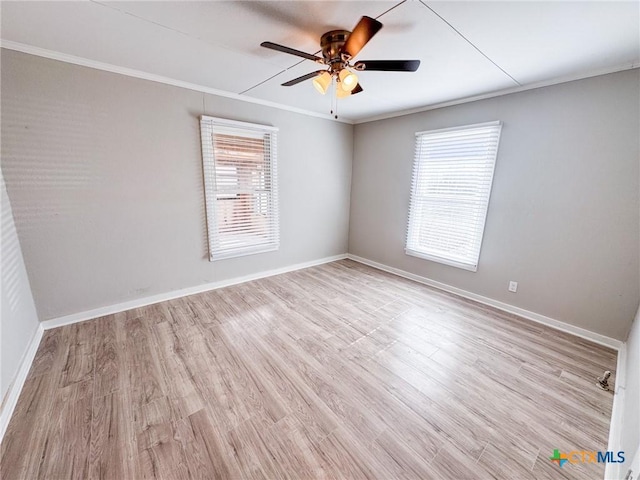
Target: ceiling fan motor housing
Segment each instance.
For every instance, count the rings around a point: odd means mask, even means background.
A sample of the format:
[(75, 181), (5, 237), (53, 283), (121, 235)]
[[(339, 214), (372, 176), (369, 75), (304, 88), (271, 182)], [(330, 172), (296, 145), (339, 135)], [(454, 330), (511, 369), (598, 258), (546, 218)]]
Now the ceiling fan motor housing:
[(337, 71), (341, 69), (345, 66), (345, 62), (342, 57), (342, 49), (351, 32), (347, 30), (333, 30), (322, 35), (321, 42), (322, 54), (325, 60), (325, 63), (329, 65), (332, 71)]

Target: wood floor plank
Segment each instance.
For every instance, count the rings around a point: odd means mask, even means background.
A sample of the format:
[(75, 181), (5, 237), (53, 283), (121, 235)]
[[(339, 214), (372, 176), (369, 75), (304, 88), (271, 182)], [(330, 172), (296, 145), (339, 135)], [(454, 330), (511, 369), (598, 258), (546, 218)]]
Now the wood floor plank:
[(65, 387), (71, 384), (84, 381), (93, 377), (96, 331), (97, 322), (90, 321), (72, 325), (65, 331), (68, 338), (67, 356), (62, 374), (61, 386)]
[[(46, 447), (47, 432), (52, 412), (52, 405), (51, 396), (53, 391), (50, 380), (44, 375), (38, 375), (26, 381), (12, 418), (2, 443), (2, 460), (0, 464), (1, 478), (37, 478), (38, 472), (41, 466), (39, 459)], [(30, 455), (24, 454), (30, 451)]]
[(87, 478), (89, 474), (90, 446), (92, 420), (93, 394), (93, 386), (92, 379), (76, 382), (59, 389), (52, 410), (52, 415), (48, 422), (47, 445), (43, 453), (41, 474), (42, 478), (52, 478), (83, 479)]
[(269, 451), (264, 439), (265, 433), (260, 421), (251, 417), (228, 433), (228, 440), (234, 452), (234, 458), (239, 466), (244, 477), (249, 478), (262, 478), (266, 479), (279, 478), (284, 478), (284, 472), (280, 472), (277, 465), (274, 463), (276, 460)]
[(151, 330), (154, 337), (154, 344), (158, 346), (158, 361), (161, 377), (172, 380), (166, 382), (166, 396), (169, 402), (171, 411), (171, 420), (181, 419), (201, 410), (205, 407), (206, 403), (198, 391), (192, 380), (185, 358), (185, 348), (188, 348), (175, 331), (179, 329), (168, 321), (152, 325)]
[(165, 396), (166, 392), (165, 380), (161, 375), (161, 370), (158, 364), (155, 352), (156, 348), (148, 323), (144, 319), (137, 317), (121, 321), (121, 325), (124, 330), (126, 341), (125, 362), (129, 376), (128, 385), (133, 398), (134, 406), (139, 407)]
[(54, 406), (59, 390), (59, 386), (68, 352), (69, 338), (62, 328), (45, 334), (46, 343), (41, 344), (35, 359), (33, 370), (29, 374), (17, 403), (1, 445), (0, 471), (2, 478), (38, 478), (47, 467), (42, 461), (48, 448), (52, 448), (48, 442), (49, 428), (55, 413)]
[[(436, 477), (442, 480), (453, 479), (486, 480), (500, 478), (492, 472), (485, 470), (482, 466), (459, 450), (453, 444), (447, 444), (439, 451), (437, 457), (429, 464)], [(514, 478), (512, 477), (502, 477), (505, 478)]]
[(354, 438), (340, 429), (333, 432), (322, 442), (320, 450), (326, 461), (332, 464), (333, 468), (344, 478), (355, 479), (388, 478), (394, 478), (389, 475), (391, 472), (384, 470), (376, 464), (376, 460), (369, 455), (369, 450)]
[(288, 359), (295, 362), (295, 370), (304, 383), (316, 394), (343, 423), (344, 428), (352, 430), (357, 437), (373, 439), (386, 427), (378, 416), (364, 415), (364, 406), (359, 400), (354, 398), (337, 385), (332, 376), (324, 371), (323, 366), (292, 343), (286, 343), (286, 335), (281, 336), (274, 333), (266, 338), (265, 345), (269, 346), (275, 354), (284, 359)]
[(339, 419), (312, 391), (301, 379), (295, 370), (290, 367), (290, 360), (280, 358), (271, 354), (269, 350), (259, 343), (249, 342), (246, 338), (238, 339), (245, 362), (253, 361), (256, 374), (264, 378), (271, 378), (279, 402), (292, 414), (278, 421), (290, 422), (292, 417), (303, 422), (309, 434), (312, 433), (314, 440), (322, 440), (338, 427)]
[(117, 327), (114, 316), (107, 316), (95, 320), (96, 324), (95, 351), (94, 396), (99, 397), (111, 394), (119, 390), (123, 387), (121, 373), (125, 368), (123, 351), (118, 346)]
[(392, 471), (393, 478), (416, 479), (427, 480), (436, 478), (429, 465), (433, 458), (427, 458), (431, 455), (425, 456), (423, 450), (409, 439), (406, 441), (401, 437), (401, 433), (397, 434), (391, 429), (385, 431), (375, 439), (371, 452), (376, 458), (384, 458), (388, 469)]
[(65, 335), (62, 329), (54, 329), (50, 330), (46, 330), (43, 334), (43, 337), (39, 346), (28, 375), (28, 380), (36, 376), (49, 373), (54, 366), (56, 359), (64, 350), (64, 348), (61, 344)]
[[(486, 471), (491, 472), (498, 478), (509, 478), (526, 480), (535, 478), (532, 471), (540, 449), (529, 445), (523, 445), (520, 441), (516, 440), (504, 441), (504, 439), (498, 439), (489, 441), (478, 460), (477, 463), (486, 469)], [(509, 458), (508, 462), (504, 461), (505, 457)]]
[(158, 478), (170, 480), (189, 479), (189, 473), (184, 452), (179, 443), (174, 438), (169, 438), (168, 440), (160, 442), (142, 452), (142, 455), (144, 459), (143, 474), (145, 478)]
[(613, 395), (595, 387), (595, 377), (616, 367), (616, 352), (570, 335), (372, 268), (344, 260), (136, 309), (45, 332), (1, 447), (0, 474), (7, 479), (57, 478), (138, 479), (433, 479), (602, 479), (604, 464), (576, 464), (559, 468), (549, 460), (554, 450), (606, 450)]
[(89, 478), (115, 480), (136, 477), (135, 459), (127, 446), (132, 436), (132, 427), (133, 419), (128, 417), (126, 406), (127, 398), (125, 392), (117, 391), (106, 395), (94, 396), (91, 424), (90, 452), (89, 457)]
[(181, 444), (190, 478), (204, 478), (220, 479), (237, 478), (241, 475), (237, 464), (229, 458), (228, 446), (224, 444), (226, 437), (225, 432), (221, 432), (213, 422), (207, 411), (203, 409), (193, 414), (181, 421), (186, 428), (182, 428), (182, 434), (177, 438)]

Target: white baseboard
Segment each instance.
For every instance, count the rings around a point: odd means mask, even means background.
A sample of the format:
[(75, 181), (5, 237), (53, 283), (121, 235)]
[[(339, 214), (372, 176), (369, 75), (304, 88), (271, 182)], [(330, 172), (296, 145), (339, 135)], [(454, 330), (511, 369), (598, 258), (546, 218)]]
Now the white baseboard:
[(23, 357), (15, 378), (5, 395), (0, 414), (0, 442), (2, 441), (12, 415), (25, 382), (38, 349), (44, 330), (41, 323), (39, 324)]
[(347, 258), (346, 253), (296, 264), (280, 268), (211, 283), (204, 284), (133, 300), (51, 319), (42, 322), (42, 326), (46, 330), (105, 316), (169, 300), (213, 290), (246, 282), (306, 268)]
[[(621, 428), (623, 424), (623, 416), (626, 388), (626, 364), (627, 348), (626, 343), (623, 343), (618, 351), (613, 402), (607, 450), (615, 452), (620, 451), (621, 441)], [(627, 457), (624, 464), (608, 463), (605, 466), (605, 480), (619, 480), (623, 477), (621, 469), (625, 464), (629, 465), (632, 459)], [(624, 453), (630, 456), (629, 452)]]
[(623, 342), (552, 318), (533, 312), (486, 297), (421, 276), (399, 269), (392, 267), (352, 254), (348, 254), (347, 258), (366, 265), (448, 292), (498, 309), (508, 313), (517, 315), (524, 318), (591, 341), (598, 344), (617, 350), (619, 350)]

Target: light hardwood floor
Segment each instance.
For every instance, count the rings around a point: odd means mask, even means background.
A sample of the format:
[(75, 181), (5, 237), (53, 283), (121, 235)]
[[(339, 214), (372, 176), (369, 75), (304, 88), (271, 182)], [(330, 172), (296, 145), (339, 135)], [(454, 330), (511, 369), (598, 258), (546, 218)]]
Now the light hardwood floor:
[(595, 388), (595, 379), (604, 369), (615, 370), (616, 354), (607, 348), (346, 260), (112, 315), (46, 332), (2, 445), (2, 479), (11, 479), (276, 478), (483, 479), (598, 479), (603, 477), (603, 464), (554, 465), (549, 459), (554, 450), (605, 450), (613, 395)]

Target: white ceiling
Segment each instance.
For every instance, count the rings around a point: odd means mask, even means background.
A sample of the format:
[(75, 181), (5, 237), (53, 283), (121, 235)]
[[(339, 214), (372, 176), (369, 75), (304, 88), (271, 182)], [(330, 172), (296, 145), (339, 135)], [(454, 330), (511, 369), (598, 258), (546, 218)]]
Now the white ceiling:
[(330, 111), (330, 97), (319, 95), (308, 81), (289, 88), (279, 84), (318, 69), (315, 63), (258, 46), (265, 39), (311, 53), (319, 51), (319, 38), (323, 32), (337, 28), (352, 29), (362, 15), (377, 17), (385, 26), (362, 51), (357, 59), (418, 59), (423, 62), (417, 73), (362, 72), (359, 76), (365, 92), (338, 102), (340, 117), (358, 121), (403, 110), (414, 109), (494, 92), (628, 68), (640, 64), (640, 2), (545, 2), (499, 1), (438, 2), (411, 0), (403, 2), (373, 1), (335, 2), (309, 1), (259, 2), (227, 1), (102, 2), (94, 1), (53, 2), (1, 2), (3, 46), (25, 50), (35, 47), (100, 62), (322, 114)]

